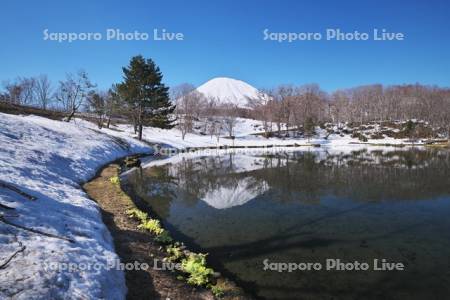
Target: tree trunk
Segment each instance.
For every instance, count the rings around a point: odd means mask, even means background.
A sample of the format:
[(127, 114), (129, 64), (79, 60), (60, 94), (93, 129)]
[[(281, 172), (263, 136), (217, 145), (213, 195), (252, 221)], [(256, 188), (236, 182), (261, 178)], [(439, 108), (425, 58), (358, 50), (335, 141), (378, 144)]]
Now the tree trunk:
[(65, 121), (70, 122), (74, 115), (76, 111), (76, 110), (74, 107), (71, 112), (67, 118), (67, 120)]
[(139, 124), (138, 128), (139, 126), (138, 139), (141, 140), (142, 140), (142, 136), (143, 126), (144, 125), (140, 124)]
[(101, 129), (102, 129), (103, 125), (103, 116), (99, 116), (98, 123), (98, 128)]

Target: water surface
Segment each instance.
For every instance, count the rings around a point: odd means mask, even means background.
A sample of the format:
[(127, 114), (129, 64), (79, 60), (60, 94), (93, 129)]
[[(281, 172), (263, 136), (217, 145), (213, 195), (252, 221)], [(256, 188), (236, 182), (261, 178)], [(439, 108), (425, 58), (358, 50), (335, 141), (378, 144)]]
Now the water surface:
[[(175, 237), (197, 246), (210, 254), (211, 260), (217, 262), (226, 273), (234, 276), (256, 296), (269, 299), (447, 299), (450, 295), (450, 153), (446, 150), (389, 150), (366, 149), (355, 151), (342, 151), (321, 149), (286, 153), (256, 154), (219, 154), (215, 155), (171, 158), (158, 166), (150, 166), (127, 175), (133, 189), (170, 228), (174, 229)], [(264, 270), (265, 262), (322, 263), (323, 270), (284, 272)], [(368, 271), (351, 271), (325, 270), (326, 259), (339, 259), (343, 262), (366, 262), (371, 265)], [(385, 259), (389, 262), (401, 262), (405, 267), (405, 271), (373, 271), (373, 259)]]

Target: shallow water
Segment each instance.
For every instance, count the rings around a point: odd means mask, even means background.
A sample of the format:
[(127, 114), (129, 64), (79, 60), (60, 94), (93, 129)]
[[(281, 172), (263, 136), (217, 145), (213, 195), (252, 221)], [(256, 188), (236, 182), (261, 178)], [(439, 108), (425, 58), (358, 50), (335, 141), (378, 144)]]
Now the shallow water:
[[(176, 237), (209, 253), (212, 260), (257, 296), (269, 299), (447, 299), (450, 295), (450, 155), (448, 150), (385, 150), (334, 151), (320, 150), (270, 154), (228, 154), (169, 159), (166, 164), (141, 169), (129, 174), (128, 181), (138, 196), (144, 199), (169, 228), (173, 229)], [(326, 262), (346, 262), (368, 263), (369, 270), (327, 270)], [(278, 272), (282, 265), (272, 264), (280, 262), (301, 264), (320, 263), (321, 270), (299, 270)], [(404, 264), (404, 270), (374, 270), (374, 259)]]

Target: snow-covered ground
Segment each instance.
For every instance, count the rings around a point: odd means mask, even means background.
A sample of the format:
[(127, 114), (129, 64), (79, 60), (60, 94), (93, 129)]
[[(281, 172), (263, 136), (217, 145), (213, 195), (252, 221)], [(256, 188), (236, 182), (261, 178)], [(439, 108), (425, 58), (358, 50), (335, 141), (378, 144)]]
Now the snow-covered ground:
[[(15, 116), (0, 113), (0, 204), (16, 208), (10, 211), (0, 206), (0, 216), (4, 221), (70, 239), (74, 242), (46, 236), (28, 231), (0, 222), (0, 265), (4, 264), (15, 252), (25, 246), (24, 251), (16, 254), (7, 265), (0, 269), (0, 300), (11, 297), (15, 299), (123, 299), (127, 293), (123, 271), (99, 269), (68, 271), (55, 268), (56, 263), (76, 263), (81, 268), (88, 266), (94, 267), (98, 264), (113, 263), (117, 258), (109, 232), (103, 223), (98, 205), (88, 198), (79, 185), (94, 176), (98, 168), (110, 161), (132, 153), (140, 153), (152, 151), (149, 147), (124, 133), (103, 129), (100, 133), (92, 123), (80, 121), (69, 123), (56, 121), (34, 116)], [(10, 184), (37, 199), (33, 201), (4, 186)]]
[[(274, 146), (279, 147), (293, 145), (299, 145), (303, 146), (319, 144), (326, 147), (339, 147), (348, 146), (352, 144), (377, 144), (382, 145), (389, 144), (393, 145), (406, 144), (411, 144), (405, 139), (398, 139), (387, 137), (380, 139), (372, 139), (369, 137), (367, 142), (362, 142), (357, 138), (352, 138), (350, 134), (341, 135), (335, 134), (328, 135), (326, 131), (317, 127), (315, 136), (309, 139), (301, 137), (281, 138), (274, 137), (270, 138), (266, 138), (261, 135), (263, 132), (262, 122), (257, 120), (238, 118), (234, 131), (235, 139), (227, 138), (227, 134), (224, 132), (219, 139), (214, 136), (197, 133), (187, 133), (183, 141), (181, 131), (175, 128), (169, 130), (150, 127), (145, 127), (143, 131), (143, 139), (149, 142), (167, 145), (179, 149), (183, 149), (191, 147), (206, 147), (229, 146), (248, 146), (261, 147)], [(133, 135), (133, 130), (131, 126), (127, 125), (118, 125), (119, 129)], [(202, 127), (201, 123), (197, 123), (196, 127)], [(416, 144), (423, 144), (420, 140)]]
[[(117, 259), (110, 234), (102, 222), (99, 208), (82, 190), (80, 184), (93, 177), (101, 166), (121, 156), (152, 151), (149, 146), (136, 140), (131, 125), (119, 125), (113, 130), (103, 129), (99, 131), (93, 123), (77, 120), (70, 123), (51, 120), (34, 116), (15, 116), (0, 113), (0, 219), (0, 266), (6, 264), (0, 271), (0, 299), (11, 297), (18, 299), (67, 299), (71, 298), (86, 299), (122, 299), (127, 294), (123, 271), (99, 269), (92, 269), (92, 266), (107, 265)], [(271, 151), (290, 145), (306, 145), (320, 144), (327, 149), (367, 147), (351, 144), (360, 141), (350, 135), (331, 134), (327, 137), (326, 130), (318, 129), (315, 137), (309, 140), (305, 138), (265, 138), (257, 134), (263, 132), (260, 120), (238, 119), (234, 132), (235, 140), (225, 138), (225, 132), (217, 142), (216, 136), (202, 135), (199, 131), (187, 134), (184, 140), (178, 128), (168, 130), (145, 127), (143, 134), (145, 141), (168, 145), (181, 150), (190, 147), (243, 146), (275, 146)], [(244, 182), (231, 192), (229, 199), (218, 199), (219, 195), (227, 194), (222, 190), (206, 194), (204, 200), (212, 206), (221, 208), (241, 204), (253, 197), (238, 199), (244, 190), (248, 190), (249, 183)], [(49, 268), (48, 264), (75, 263), (80, 267), (91, 266), (87, 269), (73, 271)], [(35, 233), (9, 225), (6, 222), (70, 239), (74, 242)], [(375, 140), (368, 139), (368, 143), (391, 144), (401, 144), (407, 141), (390, 138)], [(32, 201), (7, 187), (11, 185), (36, 198)], [(250, 165), (245, 159), (245, 169), (258, 167), (253, 159)], [(6, 263), (10, 257), (24, 246), (27, 247)], [(2, 204), (16, 209), (9, 211)], [(183, 154), (171, 159), (182, 159)], [(257, 149), (240, 149), (248, 152)]]

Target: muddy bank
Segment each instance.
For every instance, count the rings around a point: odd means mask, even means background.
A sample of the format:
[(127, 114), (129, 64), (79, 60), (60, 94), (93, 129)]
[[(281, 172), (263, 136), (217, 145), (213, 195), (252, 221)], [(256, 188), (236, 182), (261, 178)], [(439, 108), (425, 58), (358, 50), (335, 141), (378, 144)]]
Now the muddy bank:
[[(213, 293), (206, 288), (189, 285), (185, 280), (181, 279), (179, 273), (166, 270), (159, 270), (154, 268), (155, 262), (162, 262), (168, 255), (165, 247), (155, 240), (155, 236), (143, 229), (138, 229), (139, 221), (129, 217), (128, 211), (137, 207), (131, 198), (123, 192), (119, 184), (110, 179), (119, 176), (120, 168), (119, 164), (112, 164), (105, 167), (96, 178), (86, 183), (83, 187), (88, 194), (101, 208), (103, 221), (109, 229), (113, 238), (116, 251), (120, 258), (122, 263), (133, 263), (137, 262), (151, 266), (145, 270), (135, 270), (125, 271), (126, 282), (128, 290), (127, 299), (215, 299)], [(216, 283), (222, 287), (223, 293), (222, 299), (249, 299), (243, 296), (243, 292), (224, 278), (218, 278)]]

